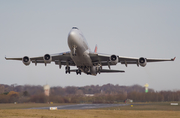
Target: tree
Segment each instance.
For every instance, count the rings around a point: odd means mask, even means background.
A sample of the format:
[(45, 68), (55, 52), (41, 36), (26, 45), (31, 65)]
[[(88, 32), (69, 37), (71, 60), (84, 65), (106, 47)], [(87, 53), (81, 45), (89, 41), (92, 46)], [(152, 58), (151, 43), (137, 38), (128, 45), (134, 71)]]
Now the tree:
[(19, 97), (19, 93), (14, 91), (10, 91), (8, 94), (8, 96), (10, 96), (9, 102), (17, 102)]
[(30, 96), (29, 95), (28, 91), (24, 91), (23, 94), (23, 96), (28, 97), (26, 96)]

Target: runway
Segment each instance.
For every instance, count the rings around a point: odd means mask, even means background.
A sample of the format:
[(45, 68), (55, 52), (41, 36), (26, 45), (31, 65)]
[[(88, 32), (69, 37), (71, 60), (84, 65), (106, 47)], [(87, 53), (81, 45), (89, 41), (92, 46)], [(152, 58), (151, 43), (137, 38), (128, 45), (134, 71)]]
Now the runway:
[[(70, 109), (68, 110), (73, 109), (93, 109), (100, 108), (113, 107), (122, 106), (126, 106), (130, 104), (76, 104), (74, 105), (66, 105), (58, 106), (54, 106), (52, 107), (57, 107), (57, 109)], [(32, 109), (48, 109), (51, 107), (39, 107), (37, 108), (29, 108)]]

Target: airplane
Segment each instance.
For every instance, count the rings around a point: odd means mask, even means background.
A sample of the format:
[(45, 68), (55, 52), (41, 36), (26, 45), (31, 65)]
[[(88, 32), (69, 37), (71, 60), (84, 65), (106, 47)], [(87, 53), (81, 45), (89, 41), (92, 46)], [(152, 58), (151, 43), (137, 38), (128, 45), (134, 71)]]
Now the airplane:
[[(27, 67), (31, 62), (36, 64), (42, 63), (46, 65), (52, 63), (50, 62), (54, 62), (57, 65), (59, 65), (60, 70), (62, 65), (66, 66), (65, 67), (65, 73), (76, 72), (77, 76), (79, 73), (81, 76), (81, 72), (83, 72), (88, 75), (92, 75), (96, 76), (99, 73), (115, 73), (117, 72), (122, 73), (126, 71), (122, 70), (111, 70), (111, 66), (116, 64), (119, 63), (123, 64), (127, 67), (128, 64), (135, 64), (139, 67), (140, 66), (145, 67), (148, 62), (152, 62), (169, 61), (174, 61), (176, 57), (169, 59), (158, 59), (139, 57), (141, 58), (133, 57), (129, 57), (119, 56), (114, 54), (110, 55), (107, 54), (97, 53), (97, 44), (93, 53), (92, 51), (91, 51), (85, 38), (81, 31), (76, 27), (72, 27), (72, 28), (69, 33), (68, 36), (67, 40), (70, 51), (56, 54), (46, 54), (43, 56), (37, 57), (33, 57), (29, 58), (28, 56), (25, 56), (21, 58), (7, 58), (5, 57), (6, 60), (18, 60), (22, 61)], [(75, 66), (78, 68), (76, 69), (70, 70), (70, 66)], [(101, 68), (104, 66), (108, 66), (109, 69), (105, 69)]]

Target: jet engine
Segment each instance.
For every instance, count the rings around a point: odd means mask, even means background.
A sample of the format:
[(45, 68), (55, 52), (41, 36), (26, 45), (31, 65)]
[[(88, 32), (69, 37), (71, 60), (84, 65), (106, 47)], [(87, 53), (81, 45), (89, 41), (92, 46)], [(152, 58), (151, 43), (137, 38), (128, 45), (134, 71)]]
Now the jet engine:
[(27, 66), (29, 65), (31, 61), (29, 57), (28, 56), (24, 56), (22, 59), (23, 63)]
[(51, 63), (52, 59), (52, 58), (49, 54), (45, 54), (43, 58), (44, 58), (44, 62), (47, 63)]
[(146, 58), (142, 57), (140, 57), (138, 61), (139, 61), (140, 66), (145, 67), (147, 63), (147, 62)]
[(90, 71), (92, 76), (93, 75), (97, 75), (98, 72), (100, 74), (102, 67), (103, 66), (93, 66), (94, 67), (91, 67)]
[(91, 76), (92, 75), (97, 75), (97, 70), (96, 66), (92, 66), (90, 69)]
[(110, 63), (113, 65), (116, 65), (118, 62), (118, 56), (114, 55), (111, 55), (110, 59)]

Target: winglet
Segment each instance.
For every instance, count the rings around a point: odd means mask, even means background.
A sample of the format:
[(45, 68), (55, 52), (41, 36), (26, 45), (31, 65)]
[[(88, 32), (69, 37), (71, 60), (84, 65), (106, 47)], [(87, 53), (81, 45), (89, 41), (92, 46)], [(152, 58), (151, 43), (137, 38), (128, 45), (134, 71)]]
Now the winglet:
[(95, 47), (94, 53), (97, 53), (97, 44)]

